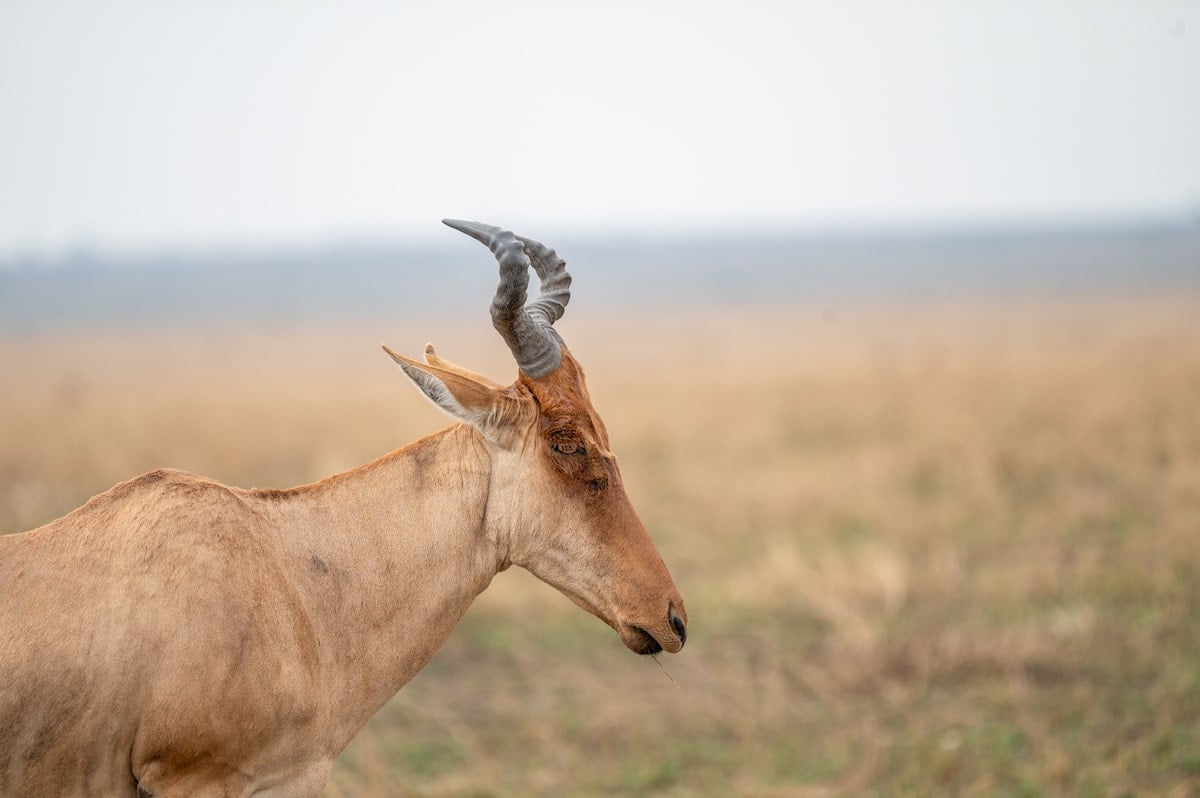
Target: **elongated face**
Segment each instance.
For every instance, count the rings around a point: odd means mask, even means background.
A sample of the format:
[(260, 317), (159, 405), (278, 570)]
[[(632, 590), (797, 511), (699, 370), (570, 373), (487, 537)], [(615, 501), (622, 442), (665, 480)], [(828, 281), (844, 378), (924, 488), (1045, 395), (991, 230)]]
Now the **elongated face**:
[(531, 539), (520, 546), (525, 562), (520, 563), (613, 627), (627, 647), (639, 654), (679, 651), (686, 640), (686, 609), (667, 569), (629, 499), (603, 423), (592, 405), (581, 367), (564, 348), (562, 365), (549, 375), (536, 379), (521, 376), (520, 383), (537, 405), (537, 421), (529, 431), (533, 450), (524, 456), (537, 459), (533, 470), (541, 475), (532, 503), (540, 509), (542, 522), (531, 524)]

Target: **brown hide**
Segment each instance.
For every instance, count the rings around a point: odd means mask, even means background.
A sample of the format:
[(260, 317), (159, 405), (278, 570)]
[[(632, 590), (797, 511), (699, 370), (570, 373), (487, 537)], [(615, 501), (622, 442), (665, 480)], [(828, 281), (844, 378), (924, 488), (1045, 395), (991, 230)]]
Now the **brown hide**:
[(179, 471), (159, 470), (117, 486), (61, 519), (26, 533), (0, 538), (0, 795), (136, 795), (137, 784), (153, 795), (318, 794), (334, 759), (368, 718), (425, 664), (497, 571), (514, 562), (541, 576), (611, 625), (634, 651), (648, 651), (651, 638), (670, 651), (683, 645), (667, 620), (668, 609), (685, 613), (676, 589), (625, 495), (603, 425), (591, 408), (578, 366), (568, 354), (559, 373), (501, 390), (532, 408), (513, 447), (499, 451), (474, 427), (461, 423), (359, 468), (308, 486), (282, 491), (244, 491)]

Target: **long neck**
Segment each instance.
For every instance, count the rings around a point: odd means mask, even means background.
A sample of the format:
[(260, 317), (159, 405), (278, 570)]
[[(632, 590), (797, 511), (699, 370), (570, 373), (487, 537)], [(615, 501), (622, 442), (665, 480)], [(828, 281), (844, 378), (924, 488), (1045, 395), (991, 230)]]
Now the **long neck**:
[(491, 474), (489, 455), (478, 432), (459, 424), (356, 469), (304, 488), (285, 492), (278, 498), (280, 522), (292, 530), (287, 536), (291, 562), (303, 564), (295, 584), (308, 608), (321, 652), (322, 680), (333, 695), (332, 731), (343, 746), (354, 732), (426, 664), (500, 567), (501, 558), (495, 540), (489, 540), (484, 525)]

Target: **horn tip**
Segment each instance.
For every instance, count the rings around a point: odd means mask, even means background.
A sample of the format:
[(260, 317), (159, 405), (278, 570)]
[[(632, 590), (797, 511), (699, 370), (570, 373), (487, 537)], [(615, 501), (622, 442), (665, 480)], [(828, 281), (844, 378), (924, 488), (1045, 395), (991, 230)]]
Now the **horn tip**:
[(491, 248), (495, 242), (497, 236), (513, 236), (499, 228), (478, 222), (453, 219), (442, 219), (443, 223), (449, 227), (467, 235)]
[(467, 232), (480, 226), (479, 223), (465, 220), (447, 218), (443, 218), (441, 222), (445, 225), (461, 232)]

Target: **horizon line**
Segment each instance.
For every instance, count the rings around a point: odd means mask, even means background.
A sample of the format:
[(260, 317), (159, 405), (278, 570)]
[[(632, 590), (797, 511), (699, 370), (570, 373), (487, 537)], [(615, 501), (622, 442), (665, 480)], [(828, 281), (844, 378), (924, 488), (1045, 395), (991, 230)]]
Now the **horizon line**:
[[(804, 223), (784, 222), (700, 224), (613, 225), (611, 233), (580, 225), (556, 225), (555, 242), (590, 248), (620, 244), (645, 246), (679, 244), (692, 240), (698, 243), (731, 243), (740, 240), (766, 244), (793, 241), (945, 240), (988, 237), (1037, 238), (1076, 235), (1117, 235), (1152, 232), (1181, 233), (1200, 230), (1200, 209), (1191, 214), (1146, 214), (1015, 217), (992, 216), (973, 219), (913, 220), (890, 219)], [(309, 236), (201, 237), (173, 236), (154, 242), (127, 243), (81, 236), (60, 246), (12, 245), (0, 248), (0, 271), (78, 266), (83, 259), (97, 266), (121, 264), (144, 265), (165, 260), (201, 260), (213, 257), (271, 258), (353, 252), (442, 251), (457, 243), (440, 235), (439, 226), (430, 225), (430, 233), (414, 234), (410, 228), (398, 226), (397, 232), (368, 231), (318, 232)]]

